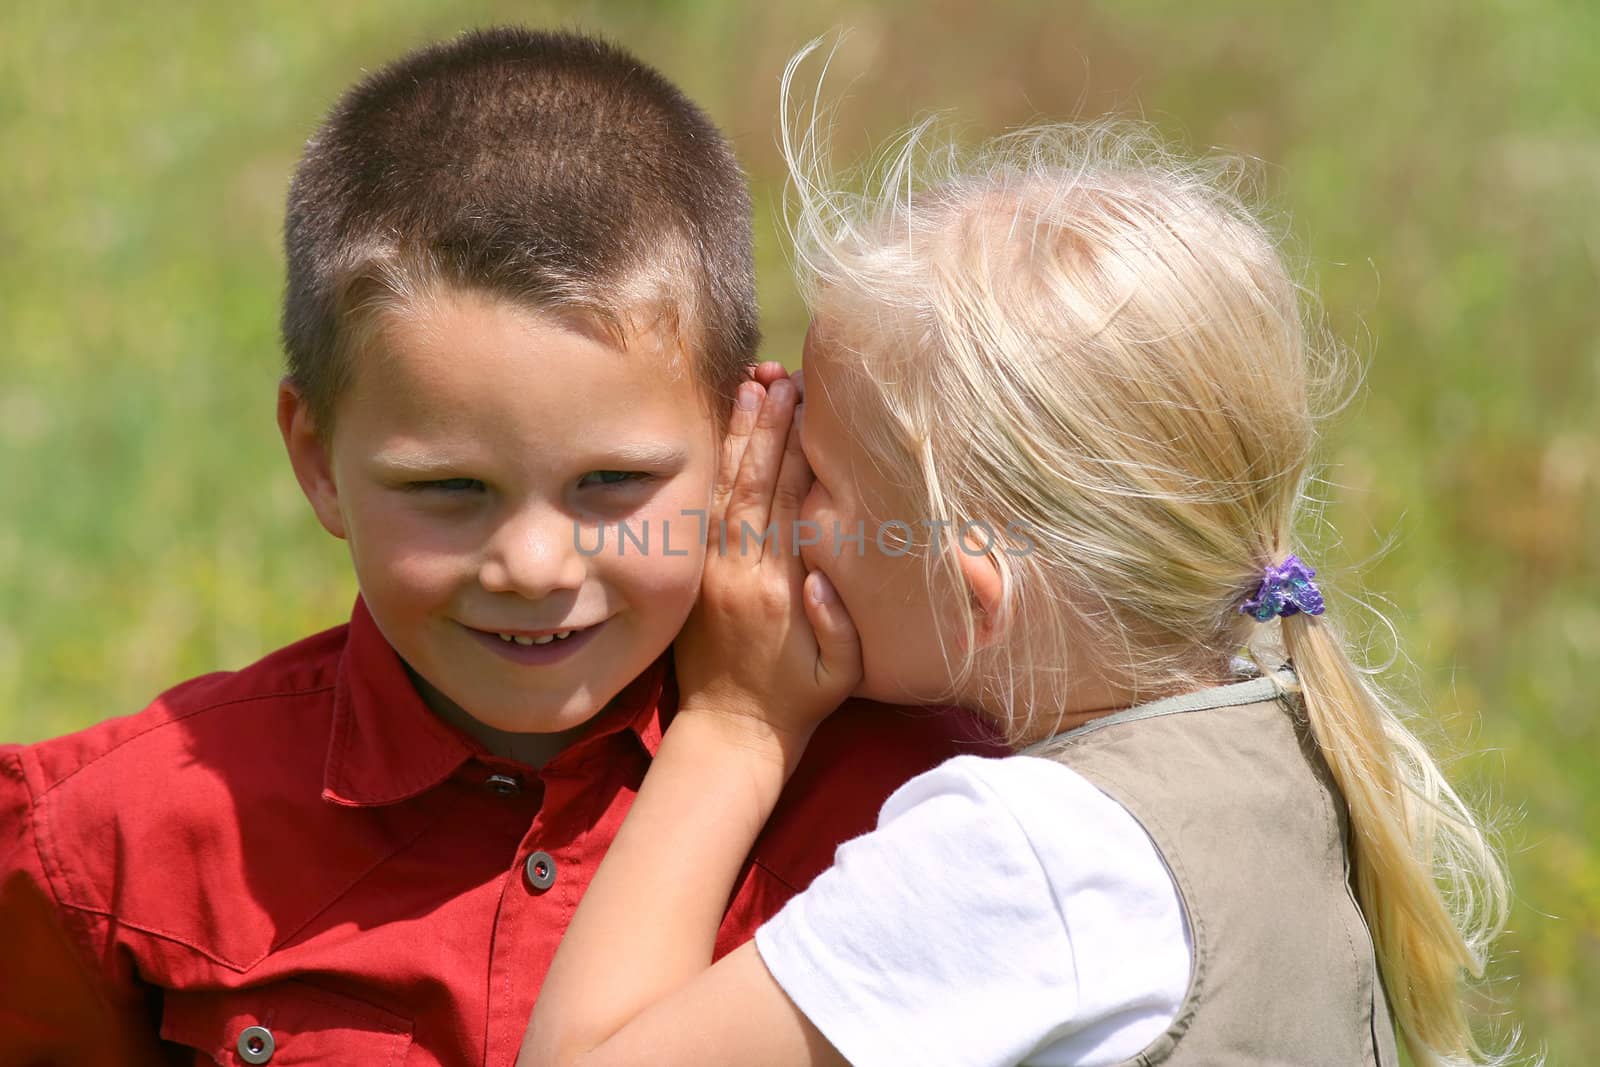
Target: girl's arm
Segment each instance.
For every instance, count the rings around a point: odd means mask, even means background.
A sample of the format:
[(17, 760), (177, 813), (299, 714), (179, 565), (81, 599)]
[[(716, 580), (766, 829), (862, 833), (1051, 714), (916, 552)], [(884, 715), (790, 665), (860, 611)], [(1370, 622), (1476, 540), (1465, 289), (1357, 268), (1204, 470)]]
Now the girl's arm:
[[(577, 910), (540, 993), (518, 1063), (524, 1067), (585, 1064), (843, 1064), (843, 1059), (785, 996), (750, 943), (711, 966), (715, 936), (738, 873), (817, 723), (855, 686), (861, 668), (853, 628), (820, 574), (806, 579), (792, 545), (793, 525), (811, 479), (792, 426), (797, 389), (781, 379), (765, 392), (755, 383), (744, 384), (730, 427), (711, 511), (710, 542), (702, 598), (675, 650), (683, 700), (629, 814)], [(739, 537), (743, 522), (761, 531), (771, 522), (778, 532), (770, 548)], [(717, 553), (723, 521), (729, 530), (726, 552)]]

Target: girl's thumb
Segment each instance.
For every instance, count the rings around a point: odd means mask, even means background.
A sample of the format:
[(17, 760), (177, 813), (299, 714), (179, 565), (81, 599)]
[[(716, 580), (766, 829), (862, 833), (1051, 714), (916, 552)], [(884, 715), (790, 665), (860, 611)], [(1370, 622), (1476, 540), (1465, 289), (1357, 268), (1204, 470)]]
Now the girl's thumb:
[(859, 638), (853, 623), (830, 582), (820, 571), (808, 573), (804, 583), (804, 610), (816, 636), (820, 669), (830, 681), (843, 687), (842, 693), (848, 693), (859, 681), (862, 670)]

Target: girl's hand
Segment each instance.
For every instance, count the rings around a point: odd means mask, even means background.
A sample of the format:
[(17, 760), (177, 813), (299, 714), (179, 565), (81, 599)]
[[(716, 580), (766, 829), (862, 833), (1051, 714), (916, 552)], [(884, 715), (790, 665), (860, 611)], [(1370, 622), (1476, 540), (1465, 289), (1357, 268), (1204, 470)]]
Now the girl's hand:
[(733, 728), (774, 735), (786, 746), (803, 746), (813, 729), (860, 681), (861, 663), (856, 631), (828, 582), (819, 572), (807, 575), (796, 546), (796, 523), (813, 477), (799, 445), (797, 410), (801, 397), (796, 380), (770, 374), (742, 384), (724, 445), (708, 523), (708, 549), (701, 596), (674, 648), (681, 699), (680, 714), (706, 712), (725, 718)]

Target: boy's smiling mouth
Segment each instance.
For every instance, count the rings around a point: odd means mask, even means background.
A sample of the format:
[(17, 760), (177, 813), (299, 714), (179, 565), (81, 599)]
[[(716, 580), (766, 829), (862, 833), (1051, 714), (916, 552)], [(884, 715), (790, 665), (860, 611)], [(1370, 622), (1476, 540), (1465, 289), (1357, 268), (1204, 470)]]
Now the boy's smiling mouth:
[(592, 625), (538, 630), (484, 630), (469, 626), (464, 626), (475, 639), (493, 651), (516, 662), (528, 664), (553, 663), (569, 655), (588, 642), (607, 620)]

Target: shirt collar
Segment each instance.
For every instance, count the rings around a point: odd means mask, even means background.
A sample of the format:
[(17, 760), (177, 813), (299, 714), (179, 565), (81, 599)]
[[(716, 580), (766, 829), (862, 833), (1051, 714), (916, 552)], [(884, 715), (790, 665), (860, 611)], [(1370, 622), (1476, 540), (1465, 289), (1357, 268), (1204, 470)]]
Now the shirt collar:
[(624, 734), (634, 737), (647, 755), (653, 759), (658, 749), (667, 723), (676, 709), (677, 694), (669, 650), (629, 684), (597, 715), (588, 731), (547, 765), (565, 767), (572, 763), (586, 761), (602, 751), (608, 739)]
[[(424, 703), (400, 658), (381, 633), (364, 602), (357, 597), (337, 671), (332, 728), (325, 769), (323, 799), (346, 806), (386, 805), (410, 799), (447, 780), (470, 758), (491, 758), (479, 743), (439, 719)], [(653, 758), (664, 729), (662, 710), (676, 707), (668, 653), (635, 679), (596, 718), (592, 729), (551, 763), (584, 761), (598, 750), (604, 738), (628, 731)]]

